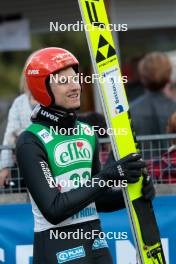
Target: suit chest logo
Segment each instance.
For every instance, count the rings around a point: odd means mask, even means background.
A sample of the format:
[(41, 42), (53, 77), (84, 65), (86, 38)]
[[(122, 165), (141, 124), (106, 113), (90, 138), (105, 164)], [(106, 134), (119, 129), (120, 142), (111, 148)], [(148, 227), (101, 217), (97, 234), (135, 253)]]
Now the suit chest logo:
[(55, 162), (56, 160), (57, 165), (62, 167), (70, 165), (76, 163), (80, 162), (91, 161), (92, 159), (92, 148), (90, 144), (87, 140), (83, 139), (79, 139), (79, 140), (66, 141), (57, 145), (54, 150)]

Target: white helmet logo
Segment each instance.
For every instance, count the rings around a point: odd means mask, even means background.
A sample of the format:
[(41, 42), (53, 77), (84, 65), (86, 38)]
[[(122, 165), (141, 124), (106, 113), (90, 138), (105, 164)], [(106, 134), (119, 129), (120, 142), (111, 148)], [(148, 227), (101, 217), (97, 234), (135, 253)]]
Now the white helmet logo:
[(35, 75), (39, 74), (39, 70), (28, 70), (28, 74), (31, 75)]
[(66, 57), (69, 57), (71, 55), (67, 53), (61, 53), (63, 54), (59, 54), (52, 58), (51, 60), (53, 60), (53, 61), (57, 59), (62, 59)]

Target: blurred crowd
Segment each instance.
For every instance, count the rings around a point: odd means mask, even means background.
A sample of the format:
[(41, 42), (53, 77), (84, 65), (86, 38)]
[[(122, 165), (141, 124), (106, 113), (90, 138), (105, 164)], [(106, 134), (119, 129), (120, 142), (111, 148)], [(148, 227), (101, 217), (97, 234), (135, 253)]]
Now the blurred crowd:
[[(132, 118), (134, 130), (137, 135), (151, 135), (172, 133), (176, 133), (176, 93), (175, 84), (171, 81), (172, 65), (168, 57), (165, 53), (157, 52), (151, 52), (153, 53), (146, 54), (139, 62), (137, 66), (138, 74), (140, 81), (140, 85), (136, 84), (136, 87), (128, 84), (127, 89), (127, 95), (132, 93), (132, 100), (130, 100), (130, 110)], [(17, 167), (14, 151), (13, 152), (18, 135), (31, 123), (30, 119), (31, 111), (37, 103), (33, 98), (28, 89), (23, 75), (22, 74), (20, 85), (20, 95), (15, 98), (9, 110), (7, 124), (2, 143), (0, 155), (0, 188), (4, 187), (8, 188), (11, 179), (15, 187), (16, 182), (13, 182), (13, 177), (16, 177), (17, 170), (14, 170), (15, 175), (13, 175), (12, 169)], [(161, 156), (148, 161), (149, 171), (153, 176), (159, 180), (169, 178), (171, 183), (176, 183), (176, 140), (173, 140), (172, 143), (166, 151), (160, 154)], [(91, 113), (78, 113), (78, 119), (83, 122), (95, 126), (101, 127), (106, 129), (106, 124), (103, 114), (93, 112)], [(110, 143), (101, 143), (100, 160), (103, 165), (113, 159)], [(104, 135), (98, 134), (99, 138), (108, 138), (107, 134)], [(25, 184), (21, 178), (20, 186), (25, 186)], [(12, 148), (6, 148), (7, 146)]]

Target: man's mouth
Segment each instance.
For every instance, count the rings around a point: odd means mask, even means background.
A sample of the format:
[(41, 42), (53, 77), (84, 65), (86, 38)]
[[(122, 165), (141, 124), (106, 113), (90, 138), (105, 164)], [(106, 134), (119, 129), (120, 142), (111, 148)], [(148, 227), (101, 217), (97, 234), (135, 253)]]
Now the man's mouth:
[(79, 94), (77, 93), (72, 94), (68, 95), (69, 98), (74, 99), (78, 98), (79, 96)]

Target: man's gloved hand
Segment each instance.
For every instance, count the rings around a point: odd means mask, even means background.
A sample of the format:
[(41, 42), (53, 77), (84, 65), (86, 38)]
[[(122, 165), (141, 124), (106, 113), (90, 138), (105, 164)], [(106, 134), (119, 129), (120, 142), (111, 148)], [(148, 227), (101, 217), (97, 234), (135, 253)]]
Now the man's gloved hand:
[(143, 169), (142, 173), (144, 177), (143, 180), (142, 192), (144, 199), (148, 200), (152, 200), (155, 196), (155, 190), (152, 179), (151, 178), (148, 173), (147, 169)]
[(113, 179), (114, 180), (127, 180), (128, 183), (134, 183), (138, 182), (141, 175), (142, 175), (142, 170), (140, 170), (146, 167), (145, 161), (141, 160), (141, 155), (137, 153), (132, 153), (121, 159), (112, 163), (111, 165), (100, 172), (100, 177), (104, 179), (105, 180)]

